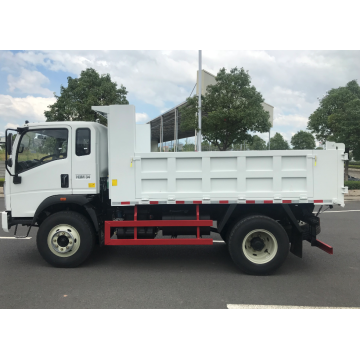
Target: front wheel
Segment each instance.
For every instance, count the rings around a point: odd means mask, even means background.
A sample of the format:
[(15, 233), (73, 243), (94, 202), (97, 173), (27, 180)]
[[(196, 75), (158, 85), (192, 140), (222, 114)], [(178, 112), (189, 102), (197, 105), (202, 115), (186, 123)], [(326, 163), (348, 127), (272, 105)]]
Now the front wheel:
[(64, 267), (66, 268), (78, 266), (88, 258), (94, 248), (95, 238), (94, 228), (87, 218), (77, 212), (69, 211), (62, 211), (51, 215), (43, 221), (37, 234), (37, 246), (40, 253), (45, 260), (50, 264), (56, 267)]
[(289, 251), (289, 240), (286, 232), (282, 226), (274, 220), (268, 217), (260, 215), (255, 215), (244, 218), (235, 224), (230, 232), (228, 243), (228, 248), (231, 256), (235, 264), (245, 273), (255, 275), (265, 275), (269, 274), (278, 268), (285, 260)]

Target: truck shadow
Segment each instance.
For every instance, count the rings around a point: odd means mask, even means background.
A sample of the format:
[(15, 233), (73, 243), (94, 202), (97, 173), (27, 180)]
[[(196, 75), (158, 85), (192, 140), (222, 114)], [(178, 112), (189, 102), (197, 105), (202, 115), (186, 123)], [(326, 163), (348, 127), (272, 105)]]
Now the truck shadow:
[[(208, 272), (240, 274), (247, 276), (236, 267), (231, 258), (225, 243), (216, 243), (210, 246), (113, 246), (97, 247), (92, 255), (83, 265), (84, 267), (95, 268), (101, 268), (105, 267), (112, 270), (127, 270), (132, 269), (138, 271), (170, 271), (186, 269), (187, 272), (193, 270), (197, 272), (201, 271)], [(285, 262), (273, 275), (288, 275), (294, 273), (303, 271), (303, 266), (301, 260), (290, 254)]]

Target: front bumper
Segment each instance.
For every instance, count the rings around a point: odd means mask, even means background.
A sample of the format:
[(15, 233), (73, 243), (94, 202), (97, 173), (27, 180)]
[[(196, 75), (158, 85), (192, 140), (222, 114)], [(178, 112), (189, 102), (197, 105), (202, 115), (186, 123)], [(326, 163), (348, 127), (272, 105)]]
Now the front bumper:
[(2, 214), (2, 228), (4, 232), (9, 232), (8, 221), (9, 216), (8, 212), (4, 211), (0, 214)]

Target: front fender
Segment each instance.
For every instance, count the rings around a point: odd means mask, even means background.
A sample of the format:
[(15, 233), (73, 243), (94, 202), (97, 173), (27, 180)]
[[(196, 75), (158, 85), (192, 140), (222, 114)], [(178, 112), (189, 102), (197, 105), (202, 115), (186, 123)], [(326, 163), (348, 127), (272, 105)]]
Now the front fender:
[(55, 195), (47, 198), (39, 205), (35, 213), (32, 221), (32, 225), (35, 225), (41, 213), (47, 208), (54, 205), (60, 204), (64, 205), (69, 204), (76, 204), (83, 207), (85, 209), (93, 223), (95, 230), (98, 231), (99, 227), (96, 213), (94, 209), (90, 204), (94, 197), (90, 197), (87, 195)]

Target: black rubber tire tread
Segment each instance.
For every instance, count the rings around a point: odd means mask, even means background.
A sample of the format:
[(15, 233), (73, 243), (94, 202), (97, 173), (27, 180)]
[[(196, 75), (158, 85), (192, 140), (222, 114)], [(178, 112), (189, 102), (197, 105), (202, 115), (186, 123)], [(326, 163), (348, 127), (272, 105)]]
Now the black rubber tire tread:
[[(37, 248), (44, 260), (55, 267), (68, 268), (76, 267), (82, 264), (90, 255), (93, 250), (95, 243), (95, 231), (90, 221), (83, 215), (73, 211), (62, 211), (51, 215), (42, 222), (37, 234)], [(48, 248), (47, 239), (48, 235), (52, 228), (58, 224), (68, 224), (74, 227), (79, 233), (81, 241), (79, 249), (77, 250), (75, 254), (69, 257), (58, 257)]]
[(231, 218), (224, 227), (221, 233), (220, 234), (225, 243), (227, 243), (231, 232), (233, 228), (233, 227), (237, 222), (246, 217), (258, 215), (263, 216), (261, 213), (250, 213), (250, 214), (239, 216), (241, 217), (235, 218)]
[[(244, 218), (238, 221), (233, 227), (230, 233), (227, 245), (232, 259), (237, 267), (245, 273), (252, 275), (269, 275), (281, 266), (285, 260), (289, 252), (290, 245), (288, 236), (284, 228), (275, 220), (269, 217), (261, 215), (252, 215)], [(256, 264), (247, 259), (242, 250), (242, 243), (245, 236), (254, 229), (264, 229), (270, 231), (276, 238), (278, 245), (278, 250), (276, 255), (269, 263), (263, 264)]]
[[(299, 226), (303, 229), (302, 238), (303, 240), (307, 240), (308, 239), (310, 235), (309, 230), (309, 225), (307, 224), (306, 224)], [(321, 229), (320, 225), (317, 225), (316, 230), (316, 235), (318, 235), (321, 231)]]

